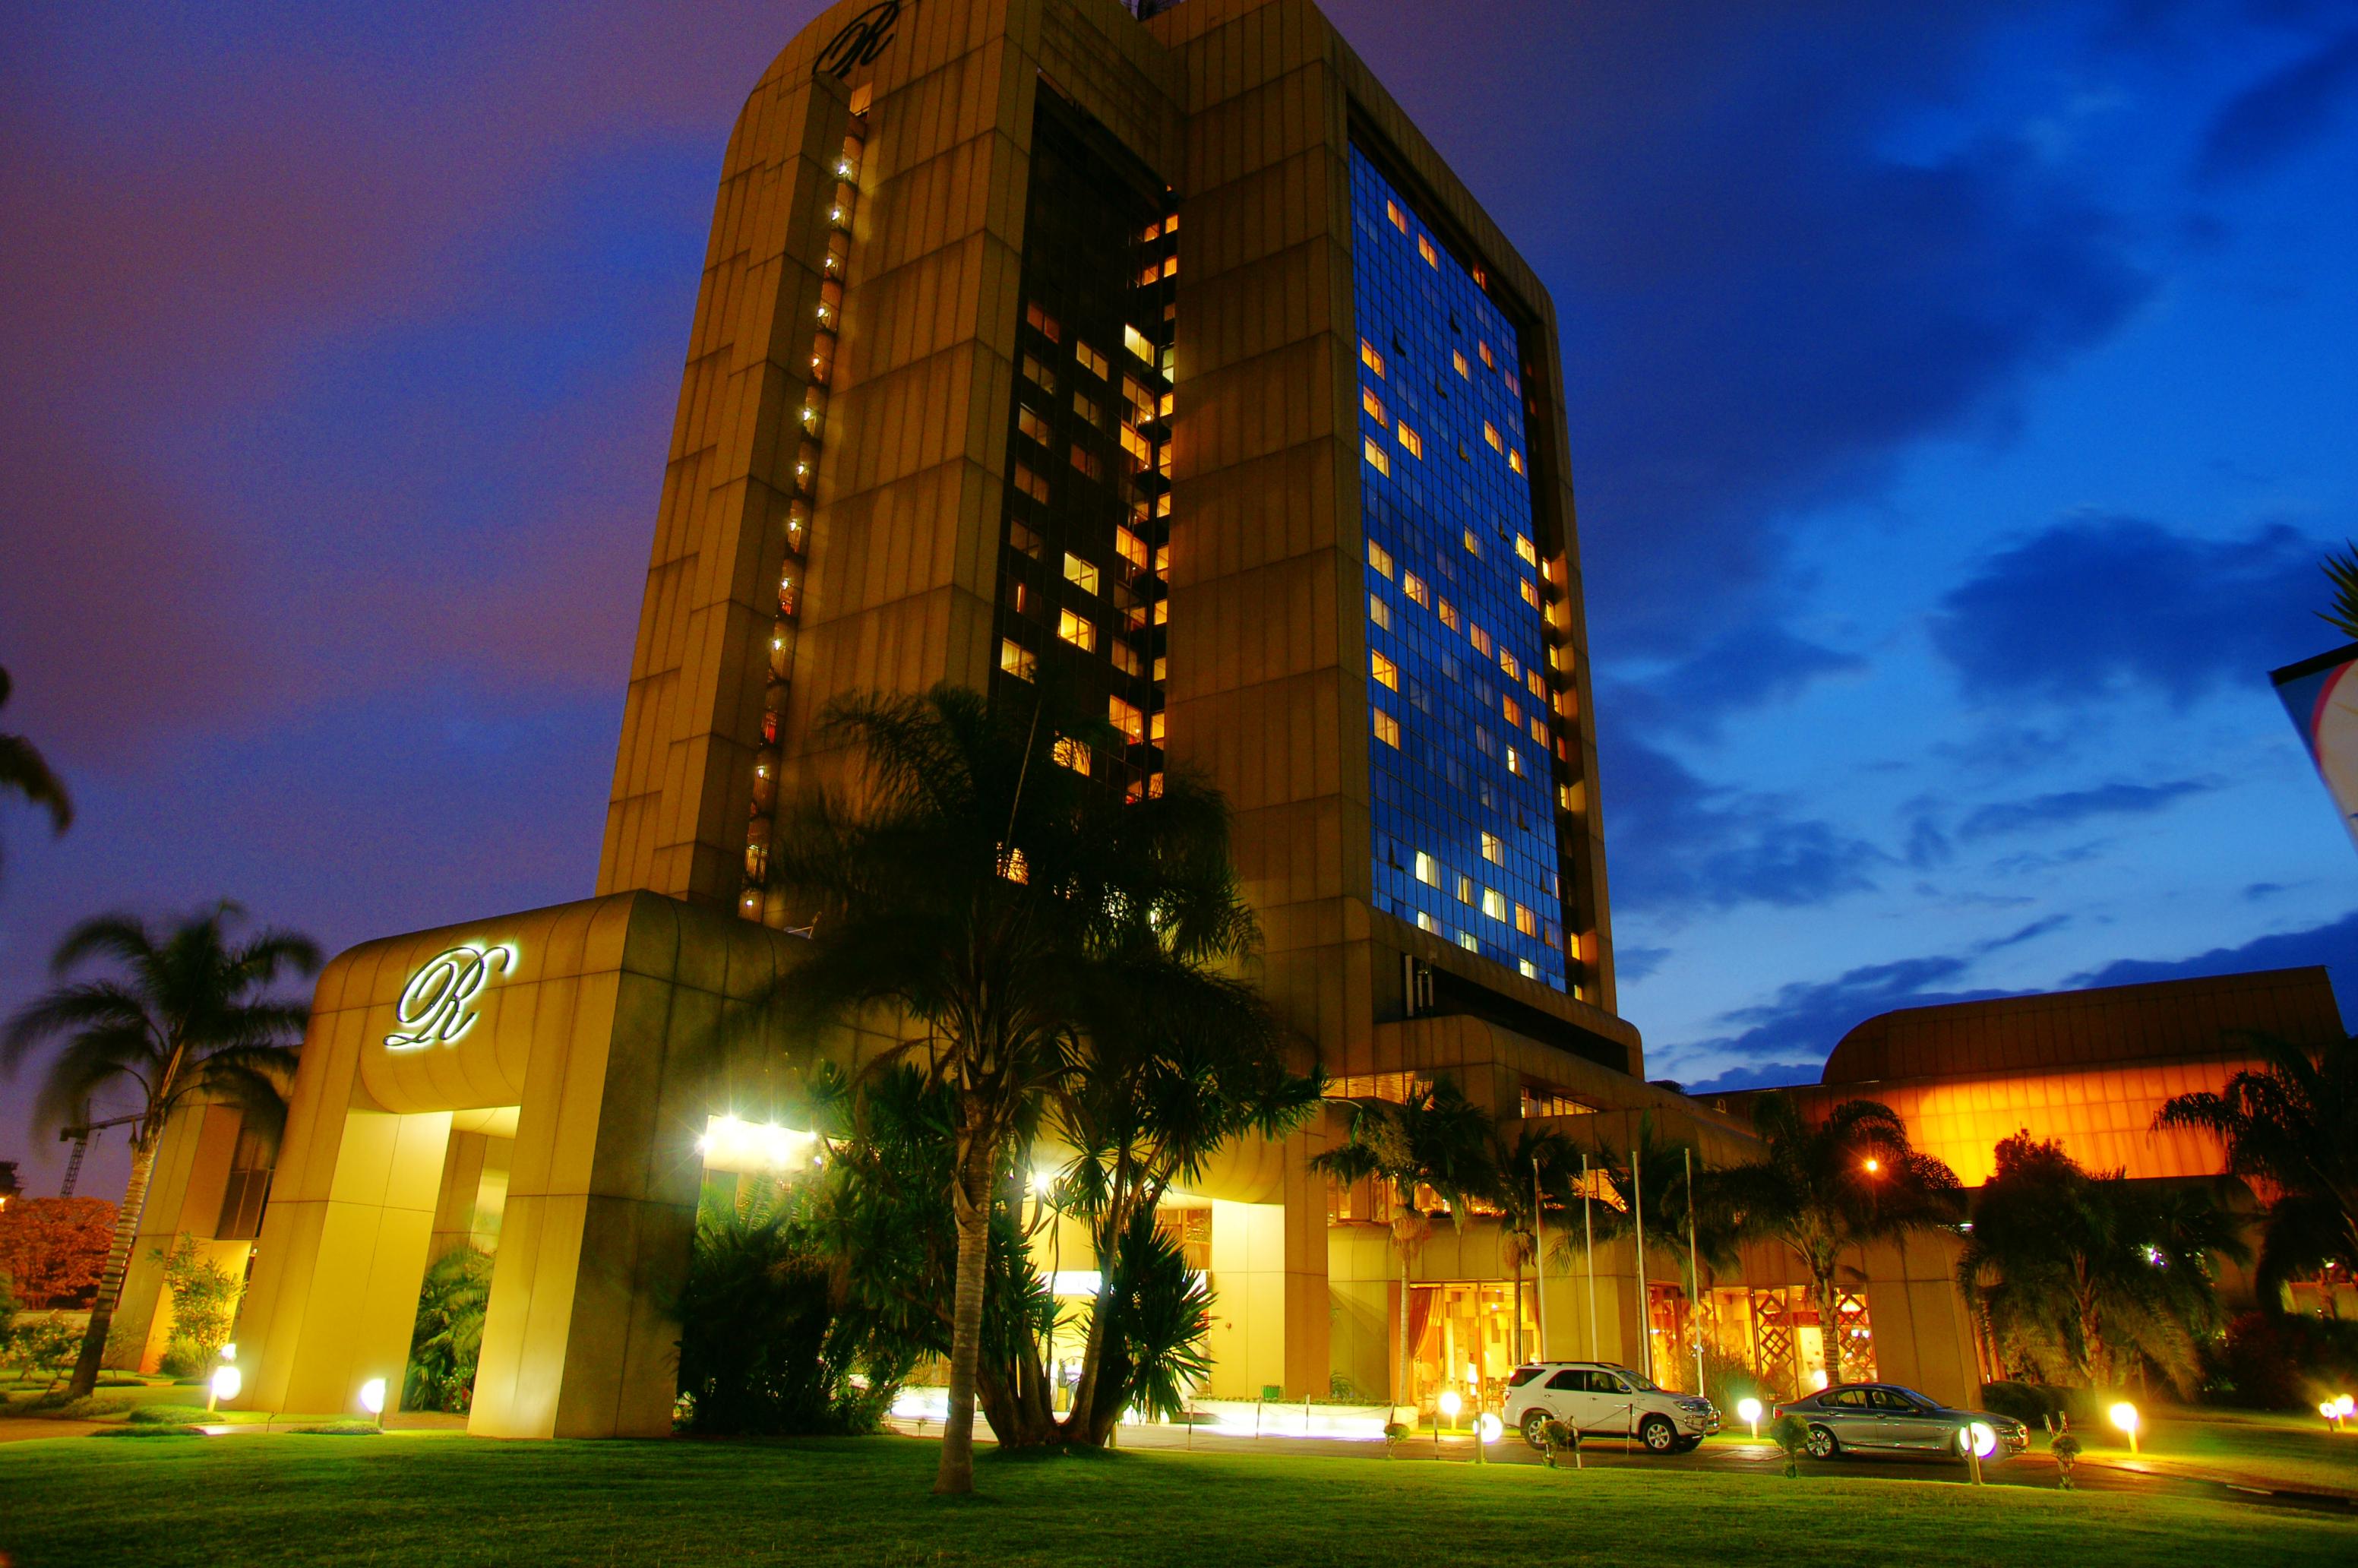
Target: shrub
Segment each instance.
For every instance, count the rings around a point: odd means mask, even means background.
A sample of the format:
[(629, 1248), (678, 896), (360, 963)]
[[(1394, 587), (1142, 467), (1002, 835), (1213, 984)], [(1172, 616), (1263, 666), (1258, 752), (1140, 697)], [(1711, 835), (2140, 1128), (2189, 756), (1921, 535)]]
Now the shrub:
[(168, 1255), (157, 1249), (152, 1255), (162, 1264), (172, 1303), (172, 1333), (161, 1360), (161, 1371), (172, 1378), (196, 1377), (209, 1372), (230, 1336), (243, 1286), (241, 1279), (204, 1255), (193, 1236), (181, 1234)]
[(2075, 1489), (2072, 1478), (2072, 1469), (2082, 1452), (2082, 1446), (2078, 1439), (2066, 1430), (2057, 1433), (2050, 1441), (2050, 1453), (2055, 1460), (2059, 1473), (2059, 1488), (2063, 1489)]
[(33, 1198), (14, 1201), (0, 1210), (0, 1272), (11, 1278), (14, 1292), (25, 1307), (85, 1307), (95, 1295), (113, 1236), (117, 1206), (105, 1200), (90, 1198)]
[(2254, 1311), (2234, 1318), (2213, 1355), (2204, 1393), (2215, 1402), (2258, 1410), (2313, 1410), (2320, 1399), (2342, 1391), (2358, 1380), (2358, 1323)]
[(1766, 1410), (1788, 1395), (1789, 1390), (1779, 1390), (1740, 1358), (1723, 1354), (1714, 1347), (1706, 1345), (1704, 1355), (1704, 1377), (1709, 1397), (1723, 1412), (1732, 1412), (1741, 1398), (1755, 1397)]
[(1786, 1459), (1784, 1473), (1789, 1478), (1799, 1475), (1798, 1460), (1807, 1448), (1808, 1425), (1796, 1412), (1787, 1411), (1775, 1418), (1769, 1428), (1769, 1436), (1784, 1453)]
[(81, 1328), (53, 1314), (43, 1316), (19, 1319), (12, 1334), (10, 1350), (12, 1366), (27, 1380), (54, 1382), (63, 1378), (78, 1357), (83, 1336)]
[(5, 1362), (8, 1355), (13, 1337), (14, 1325), (19, 1305), (13, 1292), (13, 1281), (7, 1273), (0, 1271), (0, 1362)]
[(401, 1400), (402, 1409), (465, 1413), (471, 1407), (492, 1269), (492, 1255), (467, 1245), (446, 1254), (430, 1264), (422, 1281)]
[(1406, 1424), (1394, 1421), (1386, 1422), (1382, 1433), (1387, 1445), (1387, 1457), (1391, 1457), (1400, 1445), (1411, 1435), (1411, 1428)]
[(1546, 1465), (1551, 1468), (1558, 1467), (1559, 1454), (1569, 1452), (1573, 1454), (1577, 1465), (1581, 1442), (1579, 1430), (1575, 1424), (1551, 1418), (1541, 1424), (1540, 1431)]

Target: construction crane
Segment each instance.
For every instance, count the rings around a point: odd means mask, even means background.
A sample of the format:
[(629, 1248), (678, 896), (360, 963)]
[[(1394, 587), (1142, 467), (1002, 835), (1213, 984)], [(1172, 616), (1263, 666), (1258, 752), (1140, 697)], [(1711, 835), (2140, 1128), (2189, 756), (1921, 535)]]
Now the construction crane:
[[(60, 1129), (60, 1141), (70, 1141), (74, 1144), (62, 1182), (60, 1197), (73, 1196), (80, 1171), (91, 1140), (98, 1132), (106, 1129), (137, 1122), (142, 1118), (135, 1114), (103, 1120), (86, 1121)], [(85, 1106), (83, 1115), (87, 1118), (89, 1109)]]

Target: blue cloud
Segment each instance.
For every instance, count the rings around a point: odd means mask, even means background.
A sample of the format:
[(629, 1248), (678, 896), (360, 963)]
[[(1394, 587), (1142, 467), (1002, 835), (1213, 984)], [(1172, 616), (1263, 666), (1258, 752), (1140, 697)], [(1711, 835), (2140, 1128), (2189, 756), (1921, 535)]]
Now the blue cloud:
[(1772, 703), (1792, 699), (1817, 679), (1863, 671), (1869, 667), (1866, 659), (1812, 643), (1763, 619), (1729, 629), (1695, 654), (1654, 676), (1615, 683), (1605, 698), (1619, 720), (1644, 733), (1671, 731), (1703, 739), (1717, 735), (1724, 719)]
[(2034, 697), (2077, 705), (2134, 686), (2156, 689), (2181, 704), (2223, 682), (2264, 686), (2266, 670), (2318, 650), (2330, 637), (2313, 611), (2326, 600), (2319, 542), (2282, 524), (2265, 525), (2239, 538), (2212, 539), (2174, 533), (2142, 518), (2091, 516), (2058, 524), (1994, 556), (1974, 576), (1944, 596), (1931, 626), (1931, 640), (1975, 700), (1996, 702)]
[(2233, 947), (2217, 947), (2184, 958), (2163, 960), (2120, 960), (2071, 976), (2065, 983), (2067, 988), (2093, 988), (2320, 965), (2329, 968), (2347, 1019), (2358, 996), (2358, 910), (2325, 925), (2263, 936)]
[(2206, 183), (2260, 173), (2290, 158), (2323, 136), (2344, 101), (2358, 91), (2358, 28), (2339, 35), (2311, 52), (2260, 80), (2230, 101), (2210, 125), (2197, 165), (2196, 178)]
[(2215, 780), (2176, 780), (2151, 785), (2115, 783), (2092, 788), (2051, 793), (1985, 806), (1969, 814), (1960, 827), (1960, 835), (1969, 838), (2040, 828), (2071, 826), (2099, 816), (2152, 815), (2187, 797), (2217, 788)]

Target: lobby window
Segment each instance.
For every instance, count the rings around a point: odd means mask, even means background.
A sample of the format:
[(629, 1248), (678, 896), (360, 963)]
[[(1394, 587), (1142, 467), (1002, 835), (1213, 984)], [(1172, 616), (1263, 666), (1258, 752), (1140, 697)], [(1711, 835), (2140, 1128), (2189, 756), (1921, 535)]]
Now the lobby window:
[(1381, 444), (1370, 437), (1363, 439), (1363, 455), (1369, 465), (1387, 476), (1391, 472), (1389, 455)]
[(1430, 591), (1428, 586), (1422, 579), (1413, 572), (1404, 572), (1401, 578), (1402, 589), (1407, 597), (1421, 606), (1430, 606)]
[(1394, 574), (1394, 563), (1390, 552), (1371, 539), (1367, 542), (1368, 565), (1384, 577), (1390, 579)]
[(1503, 864), (1505, 858), (1502, 839), (1494, 833), (1485, 831), (1480, 834), (1481, 853), (1484, 860), (1495, 864)]
[(1062, 342), (1062, 331), (1060, 324), (1036, 303), (1026, 305), (1026, 321), (1051, 342)]
[(1076, 355), (1080, 364), (1099, 378), (1111, 381), (1111, 367), (1108, 358), (1086, 342), (1076, 341), (1075, 345)]
[(1058, 633), (1062, 640), (1085, 651), (1095, 652), (1098, 642), (1098, 629), (1095, 623), (1069, 610), (1060, 611)]
[(1401, 745), (1401, 727), (1398, 719), (1380, 708), (1374, 708), (1373, 713), (1373, 727), (1375, 738), (1380, 742), (1396, 749)]
[(1417, 881), (1429, 886), (1439, 887), (1439, 867), (1433, 857), (1425, 851), (1420, 850), (1414, 854), (1414, 874)]
[(1379, 653), (1371, 653), (1371, 674), (1376, 682), (1388, 689), (1397, 690), (1399, 686), (1399, 673), (1397, 664), (1391, 659)]
[(1370, 593), (1368, 600), (1370, 620), (1379, 628), (1389, 631), (1392, 626), (1392, 619), (1389, 605), (1379, 595)]
[(1064, 575), (1067, 580), (1079, 586), (1083, 591), (1094, 596), (1099, 593), (1101, 578), (1098, 568), (1066, 551), (1063, 558)]
[(1362, 397), (1363, 410), (1381, 426), (1389, 423), (1383, 405), (1372, 387), (1363, 387)]
[(1386, 373), (1384, 358), (1368, 341), (1362, 339), (1360, 342), (1360, 355), (1362, 362), (1379, 378), (1383, 378)]
[(1054, 743), (1053, 755), (1055, 762), (1076, 773), (1087, 776), (1091, 773), (1091, 757), (1088, 748), (1078, 741), (1069, 737), (1059, 737)]
[(1036, 677), (1036, 655), (1011, 639), (1002, 639), (1000, 654), (1000, 666), (1002, 671), (1017, 679), (1031, 681)]
[(1044, 447), (1051, 439), (1049, 427), (1044, 417), (1029, 406), (1019, 405), (1018, 427), (1023, 435)]
[(1053, 395), (1058, 390), (1058, 380), (1054, 371), (1033, 355), (1027, 353), (1022, 356), (1022, 367), (1023, 375)]
[(1422, 459), (1422, 439), (1402, 420), (1396, 427), (1396, 435), (1399, 444), (1413, 457)]
[(1118, 696), (1109, 697), (1109, 720), (1132, 744), (1141, 743), (1145, 738), (1146, 730), (1145, 714), (1136, 705)]

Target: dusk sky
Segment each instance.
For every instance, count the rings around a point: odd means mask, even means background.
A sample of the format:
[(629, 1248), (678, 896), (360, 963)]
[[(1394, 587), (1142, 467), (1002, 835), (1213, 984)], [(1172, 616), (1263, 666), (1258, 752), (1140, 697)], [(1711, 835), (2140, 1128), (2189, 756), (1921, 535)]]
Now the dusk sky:
[[(1325, 8), (1551, 287), (1560, 317), (1603, 758), (1601, 786), (1623, 1012), (1644, 1032), (1649, 1076), (1726, 1084), (1807, 1081), (1844, 1029), (1887, 1008), (1969, 996), (2324, 961), (2358, 1008), (2358, 861), (2265, 673), (2333, 644), (2318, 558), (2358, 530), (2358, 3), (2050, 0), (2034, 5), (1335, 0)], [(65, 926), (112, 906), (165, 916), (226, 895), (335, 949), (372, 936), (587, 896), (594, 875), (636, 612), (723, 141), (746, 93), (815, 3), (266, 5), (6, 6), (0, 16), (0, 652), (17, 688), (0, 723), (45, 747), (81, 812), (61, 840), (30, 812), (0, 807), (0, 1011), (32, 996)], [(59, 1147), (24, 1127), (24, 1080), (0, 1089), (0, 1154), (53, 1193)], [(119, 1193), (120, 1133), (84, 1190)]]

